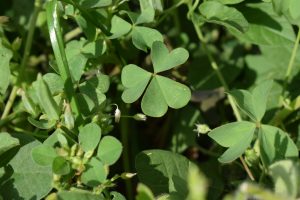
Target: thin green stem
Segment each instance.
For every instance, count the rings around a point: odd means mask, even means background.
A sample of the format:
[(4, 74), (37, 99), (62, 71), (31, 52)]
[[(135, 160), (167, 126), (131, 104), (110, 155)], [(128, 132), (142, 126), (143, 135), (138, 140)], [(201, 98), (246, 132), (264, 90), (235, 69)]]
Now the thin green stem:
[(17, 95), (17, 91), (21, 84), (24, 78), (24, 74), (25, 67), (28, 61), (28, 59), (30, 55), (32, 44), (35, 29), (37, 18), (42, 6), (40, 0), (36, 0), (34, 6), (34, 11), (31, 18), (29, 26), (28, 34), (26, 38), (25, 46), (23, 55), (19, 69), (19, 73), (17, 79), (15, 87), (14, 85), (13, 87), (7, 102), (4, 109), (1, 119), (4, 119), (9, 113), (11, 109)]
[(297, 51), (298, 49), (300, 38), (300, 27), (298, 30), (296, 41), (295, 41), (291, 56), (289, 62), (287, 70), (285, 76), (285, 84), (289, 81), (291, 74), (294, 64), (296, 56)]
[[(201, 45), (204, 51), (207, 55), (210, 62), (212, 68), (215, 72), (219, 80), (223, 86), (225, 90), (225, 91), (229, 91), (229, 89), (228, 85), (225, 80), (223, 76), (217, 63), (211, 53), (207, 46), (206, 42), (199, 26), (192, 20), (194, 27), (195, 30), (199, 39), (202, 44), (203, 45)], [(227, 96), (229, 102), (232, 108), (237, 121), (241, 121), (242, 119), (242, 118), (235, 103), (234, 102), (233, 98), (231, 96)]]
[[(129, 135), (129, 123), (128, 118), (124, 117), (120, 122), (121, 141), (123, 146), (123, 152), (122, 156), (123, 162), (123, 168), (125, 172), (130, 172), (131, 169), (130, 165), (129, 148), (129, 140), (128, 140), (130, 136)], [(129, 180), (125, 180), (126, 188), (126, 192), (129, 199), (133, 199), (133, 192), (132, 194), (133, 188), (132, 183), (130, 179)], [(127, 112), (128, 108), (123, 104), (121, 104), (121, 109), (123, 114), (127, 115), (128, 111)]]
[[(225, 80), (225, 79), (222, 74), (218, 65), (213, 56), (208, 48), (200, 27), (200, 26), (197, 25), (193, 19), (193, 17), (191, 17), (192, 22), (197, 35), (202, 45), (201, 45), (209, 60), (212, 68), (215, 72), (216, 73), (219, 80), (223, 86), (225, 90), (225, 91), (229, 91), (229, 89), (228, 85)], [(227, 96), (228, 100), (232, 108), (237, 121), (241, 121), (242, 119), (241, 115), (232, 97), (228, 95)], [(244, 160), (242, 156), (240, 156), (240, 159), (246, 172), (251, 180), (253, 181), (255, 180), (253, 175), (251, 171)], [(196, 2), (193, 7), (192, 4), (188, 4), (189, 10), (193, 10), (198, 3), (198, 0), (196, 0)], [(190, 11), (189, 14), (191, 14)]]

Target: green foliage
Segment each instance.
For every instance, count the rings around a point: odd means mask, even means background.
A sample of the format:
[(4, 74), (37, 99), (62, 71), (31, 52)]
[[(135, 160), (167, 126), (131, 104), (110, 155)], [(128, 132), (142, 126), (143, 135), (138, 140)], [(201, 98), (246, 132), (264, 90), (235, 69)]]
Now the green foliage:
[(176, 0), (172, 1), (152, 0), (129, 1), (123, 0), (50, 0), (46, 1), (34, 0), (27, 1), (14, 0), (1, 4), (0, 31), (0, 199), (123, 200), (127, 199), (156, 200), (253, 199), (299, 199), (300, 170), (299, 163), (300, 135), (299, 94), (300, 56), (298, 48), (300, 40), (300, 4), (298, 0), (271, 0), (255, 1), (233, 0)]
[(158, 73), (165, 71), (182, 64), (188, 59), (188, 52), (182, 48), (173, 49), (169, 54), (167, 47), (161, 42), (157, 41), (152, 44), (151, 52), (151, 56), (153, 64), (154, 73), (152, 74), (135, 65), (126, 65), (123, 69), (121, 78), (123, 84), (126, 88), (122, 95), (122, 99), (127, 103), (131, 103), (137, 100), (141, 96), (145, 89), (147, 86), (147, 88), (143, 97), (141, 105), (143, 112), (147, 115), (154, 117), (160, 117), (167, 112), (168, 106), (175, 109), (181, 108), (187, 104), (191, 95), (189, 88), (182, 84), (157, 74)]

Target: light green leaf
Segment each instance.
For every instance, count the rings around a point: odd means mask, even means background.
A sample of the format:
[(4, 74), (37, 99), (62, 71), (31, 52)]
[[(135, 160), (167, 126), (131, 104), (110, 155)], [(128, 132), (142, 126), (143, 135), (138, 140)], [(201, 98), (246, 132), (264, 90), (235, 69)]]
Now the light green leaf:
[(300, 2), (297, 0), (274, 0), (272, 1), (274, 9), (279, 15), (281, 15), (283, 14), (289, 21), (291, 23), (299, 26), (300, 24), (299, 19), (300, 21), (300, 15), (299, 11), (300, 7)]
[(237, 4), (242, 2), (246, 0), (216, 0), (223, 4)]
[(41, 76), (38, 76), (37, 84), (35, 89), (36, 89), (38, 97), (40, 107), (43, 109), (49, 120), (58, 120), (60, 115), (60, 109), (52, 96), (52, 95), (47, 84), (46, 83), (42, 78)]
[(80, 4), (82, 7), (87, 9), (92, 8), (99, 8), (108, 6), (112, 4), (112, 0), (99, 0), (101, 1), (97, 0), (80, 0), (80, 2), (79, 0)]
[(52, 188), (52, 172), (50, 167), (41, 166), (37, 164), (32, 160), (31, 153), (32, 149), (41, 144), (40, 142), (31, 140), (31, 141), (20, 148), (18, 152), (12, 159), (9, 164), (12, 168), (14, 173), (12, 175), (9, 180), (2, 185), (1, 186), (0, 192), (4, 199), (41, 199), (49, 193)]
[(234, 29), (240, 32), (244, 32), (247, 31), (248, 27), (248, 23), (242, 13), (241, 13), (236, 9), (222, 4), (222, 3), (215, 1), (205, 1), (205, 2), (201, 4), (199, 8), (200, 12), (205, 18), (207, 22), (219, 24), (225, 26), (225, 27)]
[(228, 163), (233, 161), (243, 154), (248, 147), (249, 147), (251, 142), (253, 138), (255, 128), (254, 130), (253, 128), (251, 132), (249, 129), (249, 132), (242, 137), (240, 141), (238, 141), (233, 145), (228, 148), (218, 159), (220, 162), (224, 163)]
[(43, 79), (46, 83), (47, 84), (52, 95), (55, 95), (63, 92), (64, 87), (64, 83), (61, 77), (58, 75), (54, 73), (48, 73), (44, 75), (43, 74)]
[(49, 146), (45, 144), (40, 144), (42, 145), (37, 146), (34, 148), (33, 148), (31, 153), (32, 155), (33, 160), (39, 165), (44, 166), (51, 166), (54, 159), (57, 155), (56, 151), (55, 151), (54, 147)]
[(139, 183), (137, 187), (137, 195), (135, 199), (138, 200), (155, 200), (155, 198), (151, 190), (145, 185), (141, 183)]
[(106, 136), (104, 137), (103, 137), (99, 144), (97, 153), (97, 157), (105, 164), (110, 165), (114, 164), (119, 158), (122, 152), (122, 145), (119, 140), (112, 136)]
[(111, 197), (112, 195), (112, 200), (126, 200), (126, 198), (120, 193), (115, 191), (111, 191), (113, 192), (110, 192)]
[(186, 86), (182, 84), (165, 77), (158, 75), (157, 75), (152, 79), (156, 79), (165, 99), (165, 100), (169, 107), (176, 109), (184, 107), (189, 101), (191, 97), (191, 93), (190, 89)]
[(172, 194), (172, 199), (185, 199), (188, 194), (187, 182), (188, 172), (191, 164), (192, 164), (189, 160), (182, 156), (168, 151), (160, 150), (148, 150), (142, 152), (137, 155), (136, 160), (136, 164), (137, 174), (140, 182), (146, 185), (151, 189), (155, 196), (164, 193), (168, 193)]
[(194, 165), (191, 165), (189, 169), (188, 176), (188, 184), (189, 194), (187, 198), (187, 200), (204, 200), (209, 198), (206, 198), (207, 192), (207, 188), (208, 184), (206, 179), (203, 173), (199, 170), (198, 166)]
[(68, 43), (67, 44), (65, 50), (67, 59), (71, 74), (74, 80), (75, 81), (79, 81), (83, 73), (88, 59), (82, 53), (83, 46), (86, 41), (84, 40), (76, 41), (78, 40), (73, 40)]
[(1, 155), (7, 151), (13, 148), (14, 147), (18, 146), (20, 144), (18, 139), (11, 136), (10, 135), (9, 133), (5, 132), (1, 132), (0, 135), (0, 155)]
[(125, 87), (126, 88), (122, 95), (122, 100), (127, 103), (132, 103), (138, 99), (141, 96), (145, 89), (152, 75), (152, 74), (141, 68), (135, 65), (131, 64), (125, 66), (122, 71), (121, 78), (122, 83)]
[(82, 128), (80, 129), (78, 137), (79, 139), (79, 143), (82, 148), (85, 152), (92, 151), (96, 148), (100, 140), (101, 136), (101, 130), (99, 126), (97, 124), (93, 123), (89, 123)]
[(267, 125), (262, 125), (261, 130), (260, 128), (259, 135), (260, 153), (262, 160), (267, 167), (276, 161), (288, 158), (298, 158), (298, 151), (297, 147), (293, 141), (289, 136), (287, 133), (276, 127), (271, 126)]
[(210, 132), (209, 131), (208, 136), (212, 138), (214, 140), (220, 145), (224, 147), (229, 147), (233, 146), (238, 143), (244, 138), (248, 138), (248, 136), (253, 136), (256, 126), (255, 124), (247, 121), (241, 121), (239, 122), (234, 122), (223, 125), (214, 129)]
[(58, 199), (59, 200), (106, 200), (101, 195), (97, 195), (92, 193), (85, 190), (83, 191), (61, 191), (57, 193)]
[(136, 25), (144, 23), (149, 23), (153, 21), (154, 20), (155, 12), (153, 8), (149, 7), (144, 9), (143, 9), (141, 14), (138, 17), (135, 22)]
[(154, 117), (161, 117), (167, 112), (168, 106), (177, 109), (182, 107), (186, 105), (189, 101), (191, 97), (191, 93), (188, 87), (182, 84), (167, 78), (163, 77), (157, 74), (152, 80), (147, 88), (142, 100), (141, 105), (143, 111), (146, 115)]
[(165, 71), (177, 66), (178, 66), (186, 62), (189, 56), (189, 55), (188, 51), (183, 48), (177, 48), (169, 52), (167, 48), (163, 42), (158, 41), (154, 42), (153, 42), (151, 50), (151, 57), (153, 64), (154, 72), (157, 73)]
[(245, 90), (234, 90), (227, 93), (232, 96), (236, 102), (239, 108), (247, 114), (252, 120), (257, 121), (261, 121), (264, 115), (266, 110), (266, 106), (268, 98), (273, 82), (269, 80), (262, 83), (255, 87), (251, 93)]
[(265, 114), (268, 97), (273, 84), (273, 81), (269, 80), (264, 82), (263, 82), (258, 85), (253, 89), (252, 94), (252, 99), (254, 104), (255, 102), (255, 107), (256, 119), (262, 119), (262, 118), (264, 115)]
[(69, 173), (70, 173), (71, 169), (70, 164), (66, 159), (60, 156), (56, 156), (58, 157), (54, 158), (52, 165), (52, 169), (53, 173), (60, 175), (65, 175)]
[(154, 29), (146, 27), (138, 26), (134, 26), (132, 32), (132, 41), (135, 47), (143, 51), (147, 52), (147, 49), (150, 48), (155, 41), (163, 41), (163, 37), (161, 33), (158, 31)]
[(10, 75), (11, 75), (10, 71), (10, 67), (9, 63), (12, 56), (13, 55), (11, 51), (2, 44), (2, 40), (0, 38), (0, 69), (1, 73), (0, 74), (0, 94), (3, 95), (4, 95), (9, 85), (10, 81)]
[(83, 183), (91, 187), (94, 187), (99, 185), (105, 181), (106, 179), (107, 174), (104, 166), (103, 163), (95, 158), (91, 158), (91, 159), (86, 165), (86, 170), (82, 173), (81, 180)]
[(155, 10), (157, 10), (161, 12), (163, 11), (163, 1), (161, 0), (139, 0), (140, 6), (140, 7), (142, 11), (145, 10), (150, 7)]
[(111, 29), (110, 31), (112, 35), (108, 37), (111, 39), (115, 39), (120, 37), (126, 34), (131, 30), (132, 26), (131, 24), (121, 18), (116, 15), (115, 14), (112, 18), (111, 23)]
[(96, 58), (104, 54), (106, 50), (107, 47), (106, 42), (100, 39), (92, 42), (90, 42), (84, 45), (81, 52), (82, 52), (82, 54), (88, 58)]
[(167, 111), (168, 110), (168, 106), (163, 93), (156, 78), (153, 78), (148, 87), (142, 99), (141, 106), (143, 112), (147, 115), (153, 117), (160, 117), (164, 115)]
[(86, 95), (94, 102), (94, 106), (91, 107), (94, 108), (95, 108), (99, 106), (106, 100), (106, 96), (103, 94), (106, 93), (108, 91), (109, 87), (109, 76), (100, 73), (90, 79), (82, 83), (79, 88), (81, 93)]
[(289, 198), (296, 199), (297, 197), (297, 193), (299, 196), (300, 192), (299, 186), (300, 182), (300, 166), (299, 162), (294, 162), (291, 160), (283, 160), (281, 161), (275, 162), (275, 163), (269, 166), (269, 171), (274, 183), (276, 193), (282, 196), (291, 197)]
[(45, 129), (45, 130), (53, 128), (56, 124), (56, 121), (54, 120), (46, 120), (42, 119), (38, 121), (31, 117), (29, 117), (26, 119), (30, 122), (29, 123), (36, 127), (40, 129)]
[(286, 18), (278, 16), (274, 11), (270, 3), (250, 3), (240, 9), (245, 17), (249, 22), (249, 26), (248, 30), (244, 33), (239, 32), (234, 29), (230, 29), (228, 30), (240, 40), (244, 42), (251, 43), (259, 45), (269, 45), (278, 46), (289, 45), (293, 45), (295, 39), (295, 34), (293, 28)]

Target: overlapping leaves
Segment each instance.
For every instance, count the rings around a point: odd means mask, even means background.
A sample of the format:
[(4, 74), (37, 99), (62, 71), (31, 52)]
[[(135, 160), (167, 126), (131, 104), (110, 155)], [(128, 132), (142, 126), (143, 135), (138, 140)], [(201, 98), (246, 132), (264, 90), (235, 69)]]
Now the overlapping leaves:
[(132, 103), (138, 99), (143, 93), (145, 91), (141, 104), (142, 109), (145, 114), (154, 117), (158, 117), (162, 116), (167, 112), (168, 106), (175, 109), (181, 108), (187, 104), (191, 96), (191, 93), (188, 87), (182, 84), (157, 74), (158, 73), (165, 71), (182, 64), (188, 59), (189, 54), (185, 49), (181, 48), (174, 49), (173, 51), (169, 52), (166, 46), (161, 41), (157, 41), (152, 44), (151, 58), (152, 58), (154, 72), (153, 74), (133, 64), (128, 65), (123, 68), (121, 79), (122, 79), (122, 83), (126, 88), (122, 95), (123, 102)]
[(150, 7), (142, 9), (141, 8), (142, 13), (136, 13), (128, 11), (124, 12), (129, 16), (132, 24), (129, 23), (116, 15), (113, 16), (111, 22), (111, 29), (110, 31), (112, 35), (108, 38), (113, 39), (118, 38), (129, 33), (130, 32), (132, 37), (132, 41), (136, 48), (137, 48), (146, 52), (148, 48), (151, 48), (152, 43), (155, 41), (163, 41), (163, 38), (160, 32), (154, 29), (143, 26), (141, 24), (153, 22), (155, 13), (154, 8)]
[(261, 125), (260, 121), (263, 117), (265, 113), (268, 96), (272, 86), (272, 81), (267, 81), (254, 88), (251, 93), (245, 90), (236, 90), (229, 92), (236, 102), (238, 106), (248, 116), (255, 122), (242, 121), (230, 123), (219, 127), (213, 130), (209, 134), (209, 136), (222, 146), (228, 148), (219, 159), (220, 162), (226, 163), (231, 162), (243, 154), (246, 149), (250, 146), (255, 133), (258, 133), (258, 137), (259, 141), (261, 158), (264, 164), (267, 166), (278, 160), (289, 158), (293, 158), (298, 156), (298, 151), (296, 146), (287, 133), (276, 127), (265, 125)]

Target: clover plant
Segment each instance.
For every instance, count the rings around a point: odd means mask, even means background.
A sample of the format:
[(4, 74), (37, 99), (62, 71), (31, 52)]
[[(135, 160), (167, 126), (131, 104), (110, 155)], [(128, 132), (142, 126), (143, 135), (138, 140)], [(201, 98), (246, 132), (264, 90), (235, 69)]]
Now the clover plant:
[(231, 200), (254, 199), (275, 200), (300, 198), (300, 167), (299, 160), (300, 138), (300, 92), (299, 88), (300, 56), (299, 46), (300, 38), (300, 0), (258, 0), (254, 1), (236, 0), (140, 0), (136, 1), (120, 0), (12, 0), (2, 2), (0, 10), (0, 199), (44, 200), (189, 200), (222, 199)]

